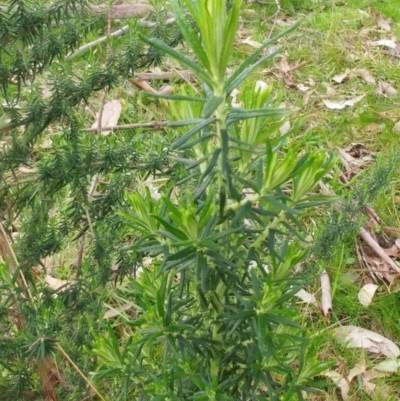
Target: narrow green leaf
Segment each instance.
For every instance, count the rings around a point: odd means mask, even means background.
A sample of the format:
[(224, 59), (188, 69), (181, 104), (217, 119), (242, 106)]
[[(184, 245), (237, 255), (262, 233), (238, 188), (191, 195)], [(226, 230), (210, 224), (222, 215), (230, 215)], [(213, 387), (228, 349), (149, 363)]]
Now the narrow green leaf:
[(205, 262), (202, 267), (200, 274), (201, 278), (201, 287), (204, 293), (207, 293), (209, 289), (209, 267), (206, 259)]
[(202, 113), (202, 117), (205, 118), (209, 118), (217, 109), (224, 101), (226, 99), (223, 97), (212, 96), (214, 97), (210, 98), (204, 106)]
[(203, 181), (202, 183), (197, 189), (194, 195), (194, 201), (197, 201), (204, 193), (213, 179), (216, 173), (215, 171), (211, 171), (208, 175)]
[(195, 73), (197, 77), (211, 86), (214, 84), (212, 80), (205, 70), (204, 70), (197, 64), (192, 61), (181, 53), (169, 46), (161, 40), (157, 38), (148, 38), (140, 34), (140, 38), (147, 43), (153, 46), (159, 50), (166, 53), (175, 59), (181, 64), (185, 66)]
[(199, 182), (202, 182), (206, 176), (210, 173), (217, 163), (221, 150), (220, 148), (217, 148), (213, 153), (212, 157), (206, 168), (202, 174), (202, 175), (199, 180)]
[(200, 63), (208, 70), (210, 70), (210, 64), (206, 54), (199, 39), (197, 35), (192, 28), (187, 22), (187, 18), (183, 13), (181, 4), (176, 0), (171, 0), (172, 9), (175, 16), (176, 22), (183, 36), (186, 40), (188, 44), (193, 51), (197, 57)]
[(165, 323), (165, 311), (163, 295), (161, 290), (160, 288), (157, 292), (156, 298), (157, 304), (157, 310), (159, 315), (163, 321), (164, 325)]
[(224, 45), (222, 46), (221, 53), (219, 58), (220, 62), (219, 67), (219, 73), (221, 77), (225, 75), (226, 69), (231, 58), (233, 47), (234, 49), (234, 42), (236, 37), (238, 25), (240, 11), (242, 4), (243, 0), (235, 0), (229, 13), (228, 17), (227, 22), (224, 29)]
[[(194, 146), (199, 143), (203, 142), (213, 137), (215, 137), (215, 133), (211, 133), (204, 135), (204, 133), (197, 139), (189, 142), (184, 145), (180, 146), (179, 149), (182, 150), (193, 147)], [(177, 183), (176, 185), (178, 185)]]
[(167, 126), (172, 128), (185, 126), (190, 125), (198, 124), (203, 122), (205, 120), (202, 118), (194, 118), (192, 119), (169, 122)]
[(215, 117), (211, 117), (205, 120), (202, 120), (202, 122), (192, 129), (187, 133), (180, 138), (171, 145), (171, 150), (176, 150), (178, 149), (187, 142), (196, 134), (200, 131), (207, 126), (211, 124), (215, 121)]
[(232, 109), (228, 116), (227, 122), (228, 126), (237, 121), (242, 120), (246, 120), (255, 118), (272, 117), (277, 118), (281, 118), (287, 115), (287, 111), (282, 108), (265, 108), (261, 109), (248, 109), (250, 110), (242, 109)]
[(258, 344), (260, 350), (262, 353), (265, 347), (266, 329), (266, 318), (264, 314), (259, 314), (255, 320), (257, 336)]
[(165, 227), (167, 231), (171, 233), (172, 235), (181, 240), (187, 240), (188, 238), (186, 234), (184, 232), (177, 228), (173, 226), (165, 220), (159, 216), (155, 215), (151, 215), (155, 218)]

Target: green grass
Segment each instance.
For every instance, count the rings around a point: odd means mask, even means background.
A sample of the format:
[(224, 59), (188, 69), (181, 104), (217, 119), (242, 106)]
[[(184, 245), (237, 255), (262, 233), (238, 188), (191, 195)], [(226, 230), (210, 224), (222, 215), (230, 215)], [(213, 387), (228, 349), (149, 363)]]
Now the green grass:
[[(292, 134), (292, 139), (300, 144), (317, 147), (344, 147), (356, 142), (362, 143), (370, 152), (378, 152), (384, 159), (394, 149), (399, 147), (399, 135), (393, 132), (393, 126), (400, 118), (399, 107), (400, 95), (388, 98), (377, 95), (376, 91), (378, 80), (389, 82), (400, 92), (400, 60), (386, 56), (383, 48), (373, 47), (368, 42), (400, 35), (400, 8), (398, 2), (393, 0), (378, 1), (364, 0), (323, 1), (317, 2), (307, 1), (281, 0), (284, 12), (277, 17), (282, 20), (285, 15), (294, 18), (301, 16), (304, 22), (297, 31), (279, 42), (282, 52), (291, 66), (301, 62), (305, 64), (291, 73), (289, 77), (295, 84), (307, 85), (311, 77), (315, 82), (307, 104), (304, 104), (304, 92), (288, 87), (279, 76), (279, 57), (255, 75), (253, 79), (262, 79), (276, 88), (277, 101), (288, 100), (293, 106), (293, 120), (297, 120), (298, 126)], [(330, 263), (318, 265), (326, 268), (330, 276), (333, 288), (333, 311), (329, 322), (316, 310), (304, 309), (304, 324), (309, 334), (313, 335), (312, 343), (322, 359), (336, 359), (337, 365), (332, 369), (344, 375), (365, 356), (369, 367), (376, 363), (376, 355), (365, 355), (362, 350), (348, 348), (336, 340), (334, 328), (341, 324), (356, 325), (380, 333), (395, 342), (400, 343), (400, 292), (391, 292), (381, 282), (370, 307), (363, 307), (356, 296), (369, 275), (358, 266), (354, 238), (350, 238), (341, 243)], [(393, 180), (387, 189), (378, 195), (373, 206), (385, 225), (400, 228), (400, 180)], [(243, 37), (261, 41), (268, 36), (272, 25), (272, 20), (265, 22), (247, 17), (242, 27)], [(375, 77), (376, 84), (366, 84), (361, 78), (353, 78), (339, 84), (332, 81), (333, 75), (356, 68), (365, 68)], [(364, 98), (353, 107), (342, 110), (328, 110), (322, 103), (323, 99), (339, 100), (352, 98), (364, 94)], [(384, 384), (389, 395), (396, 399), (400, 396), (400, 376), (395, 374), (375, 381), (380, 387)], [(350, 400), (370, 400), (369, 396), (364, 392), (355, 379), (351, 385)], [(254, 5), (255, 14), (264, 20), (275, 10), (272, 6)], [(322, 396), (316, 396), (314, 400), (341, 400), (338, 390), (332, 389)], [(322, 229), (320, 216), (316, 215), (305, 218), (311, 230)], [(391, 33), (377, 29), (377, 21), (380, 14), (390, 22)], [(343, 195), (350, 191), (338, 183), (332, 183), (333, 187)], [(337, 96), (331, 99), (326, 92), (328, 86), (336, 90)], [(319, 295), (319, 285), (317, 281), (310, 287), (310, 291)], [(246, 57), (238, 51), (236, 55), (238, 63)], [(354, 273), (359, 277), (354, 282), (348, 278)], [(276, 27), (275, 32), (282, 28)]]

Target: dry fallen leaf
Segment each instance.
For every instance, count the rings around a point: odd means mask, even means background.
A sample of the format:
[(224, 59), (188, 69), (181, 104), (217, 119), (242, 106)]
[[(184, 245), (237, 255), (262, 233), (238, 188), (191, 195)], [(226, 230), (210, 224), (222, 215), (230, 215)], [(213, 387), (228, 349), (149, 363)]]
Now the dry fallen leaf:
[(345, 71), (332, 77), (332, 80), (339, 84), (341, 83), (349, 77), (350, 71), (348, 70)]
[(379, 334), (372, 331), (355, 326), (350, 325), (348, 326), (343, 326), (336, 330), (336, 334), (338, 339), (346, 343), (349, 348), (362, 348), (372, 353), (382, 354), (390, 358), (396, 358), (400, 356), (400, 349), (395, 343)]
[(332, 97), (338, 96), (337, 95), (337, 91), (333, 88), (329, 86), (327, 86), (326, 89), (327, 96)]
[(361, 290), (359, 291), (358, 296), (359, 301), (363, 306), (367, 307), (372, 301), (374, 295), (378, 287), (378, 285), (370, 283), (363, 286)]
[[(117, 100), (113, 100), (104, 104), (101, 125), (101, 127), (112, 127), (117, 125), (122, 109), (121, 103)], [(97, 113), (96, 117), (96, 121), (94, 123), (91, 128), (99, 128), (99, 123), (100, 113)], [(108, 130), (102, 130), (102, 135), (107, 135), (112, 131)]]
[(57, 279), (47, 274), (44, 279), (50, 288), (56, 291), (61, 289), (61, 291), (65, 291), (66, 290), (71, 286), (72, 282), (72, 281)]
[(350, 390), (350, 388), (349, 381), (340, 374), (338, 372), (332, 371), (328, 371), (324, 373), (324, 376), (331, 378), (334, 383), (340, 388), (342, 398), (344, 401), (349, 400), (349, 398), (348, 394)]
[(400, 371), (400, 359), (387, 359), (383, 361), (374, 366), (374, 370), (375, 369), (382, 372), (396, 373)]
[(291, 68), (288, 62), (286, 57), (285, 56), (280, 59), (280, 60), (277, 64), (278, 69), (283, 72), (286, 73), (291, 71)]
[(35, 168), (29, 168), (21, 165), (21, 166), (18, 167), (18, 171), (20, 171), (22, 173), (27, 174), (36, 173), (37, 171), (37, 169)]
[(389, 23), (386, 19), (381, 16), (380, 16), (377, 22), (377, 26), (382, 29), (388, 32), (392, 31)]
[(395, 49), (397, 46), (396, 42), (390, 39), (381, 39), (381, 40), (369, 42), (372, 46), (381, 46), (393, 49)]
[(353, 106), (358, 102), (365, 97), (365, 94), (355, 98), (343, 101), (335, 102), (336, 101), (327, 100), (323, 100), (323, 102), (328, 109), (335, 110), (339, 110), (343, 109), (348, 106), (348, 107), (352, 107)]
[(362, 68), (357, 68), (359, 69), (354, 69), (353, 71), (355, 75), (363, 79), (366, 83), (371, 84), (375, 84), (375, 79), (370, 72), (366, 69)]
[(398, 92), (390, 83), (382, 81), (379, 81), (377, 91), (378, 94), (381, 95), (389, 97), (397, 95)]
[(302, 92), (307, 92), (310, 88), (307, 86), (301, 83), (299, 84), (297, 84), (297, 89), (298, 89)]
[(246, 44), (254, 48), (258, 48), (262, 46), (262, 44), (260, 42), (252, 40), (250, 37), (242, 41), (242, 44)]
[(347, 376), (348, 381), (351, 383), (354, 378), (359, 375), (364, 373), (367, 369), (366, 363), (364, 357), (362, 357), (360, 361), (350, 370)]
[(124, 306), (115, 307), (107, 306), (110, 308), (104, 313), (103, 318), (104, 319), (109, 319), (117, 316), (122, 314), (122, 312), (123, 312), (130, 309), (131, 307), (131, 305), (122, 305)]
[(400, 121), (399, 121), (394, 125), (393, 130), (393, 132), (397, 134), (400, 134)]
[(312, 294), (303, 289), (302, 289), (296, 293), (295, 296), (300, 299), (305, 303), (317, 305), (317, 301), (315, 296)]

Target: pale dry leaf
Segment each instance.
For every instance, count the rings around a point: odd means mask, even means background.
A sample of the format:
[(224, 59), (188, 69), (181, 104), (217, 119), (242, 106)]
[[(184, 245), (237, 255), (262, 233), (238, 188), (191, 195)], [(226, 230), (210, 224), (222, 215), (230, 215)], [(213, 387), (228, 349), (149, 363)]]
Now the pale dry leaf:
[(290, 72), (291, 70), (291, 68), (286, 58), (287, 57), (282, 57), (278, 63), (277, 64), (279, 70), (285, 73)]
[(348, 380), (342, 376), (342, 375), (337, 372), (333, 371), (328, 371), (324, 373), (324, 376), (326, 376), (330, 378), (340, 389), (342, 398), (344, 401), (349, 400), (349, 396), (350, 386)]
[(368, 42), (370, 45), (375, 46), (381, 46), (389, 48), (394, 49), (398, 46), (397, 45), (395, 41), (390, 39), (380, 39), (382, 40)]
[(293, 21), (288, 19), (288, 20), (277, 19), (276, 21), (276, 25), (281, 27), (285, 27), (289, 26), (293, 24)]
[(48, 286), (52, 289), (56, 291), (61, 289), (63, 291), (67, 290), (71, 285), (72, 283), (72, 281), (67, 280), (57, 279), (47, 274), (44, 279)]
[(337, 102), (329, 100), (323, 100), (323, 102), (328, 109), (335, 110), (340, 110), (345, 108), (354, 106), (355, 104), (365, 97), (365, 94), (348, 100), (340, 101)]
[(367, 369), (367, 368), (364, 356), (349, 372), (347, 376), (348, 381), (351, 383), (354, 378), (359, 375), (364, 373)]
[(327, 86), (326, 89), (327, 96), (332, 97), (338, 96), (337, 95), (337, 91), (333, 88), (329, 86)]
[(22, 172), (20, 173), (29, 174), (36, 173), (37, 171), (37, 169), (35, 168), (31, 168), (24, 166), (22, 166), (22, 165), (18, 167), (18, 171)]
[(308, 77), (308, 81), (307, 81), (310, 86), (316, 86), (316, 83), (314, 79), (310, 77), (309, 79)]
[(358, 8), (358, 12), (359, 12), (361, 16), (368, 18), (370, 17), (369, 13), (363, 10), (359, 9)]
[(232, 99), (231, 103), (232, 107), (236, 107), (237, 108), (242, 107), (242, 103), (240, 102), (238, 102), (238, 97), (240, 93), (238, 89), (237, 91), (236, 87), (231, 93), (230, 95)]
[(303, 289), (302, 289), (296, 293), (295, 296), (304, 302), (304, 303), (317, 305), (317, 301), (315, 296), (312, 294)]
[(346, 80), (348, 78), (349, 78), (350, 71), (348, 70), (345, 71), (332, 77), (332, 80), (339, 84)]
[(390, 358), (396, 358), (400, 356), (400, 349), (395, 343), (381, 335), (372, 331), (355, 326), (350, 325), (341, 327), (335, 332), (338, 339), (346, 343), (349, 348), (362, 348), (372, 353), (382, 354)]
[(396, 373), (400, 372), (400, 359), (387, 359), (385, 360), (380, 362), (374, 366), (374, 370), (375, 369), (381, 372)]
[(122, 305), (124, 306), (114, 307), (116, 308), (109, 306), (109, 309), (104, 313), (103, 318), (104, 319), (109, 319), (117, 316), (122, 314), (122, 312), (123, 312), (130, 309), (131, 307), (131, 305)]
[(354, 74), (363, 79), (366, 83), (370, 84), (374, 84), (376, 83), (375, 79), (371, 73), (366, 69), (363, 68), (353, 69)]
[(161, 94), (167, 95), (173, 93), (174, 89), (174, 87), (170, 85), (168, 85), (166, 86), (159, 91), (158, 93)]
[(285, 135), (291, 128), (291, 124), (289, 120), (286, 120), (284, 123), (279, 129), (281, 135)]
[(397, 134), (400, 134), (400, 121), (399, 121), (394, 125), (393, 130), (393, 132)]
[(304, 95), (303, 100), (303, 107), (307, 105), (309, 103), (311, 96), (314, 92), (314, 90), (309, 90), (311, 91), (307, 91)]
[(372, 380), (385, 377), (389, 374), (386, 372), (380, 372), (374, 369), (370, 369), (361, 374), (362, 382), (362, 387), (365, 392), (375, 401), (386, 401), (390, 398), (386, 386), (384, 385), (377, 386), (377, 385), (371, 382)]
[[(121, 103), (117, 100), (113, 100), (104, 104), (101, 125), (101, 127), (113, 127), (117, 125), (119, 120), (122, 109)], [(100, 113), (97, 113), (96, 117), (96, 121), (94, 123), (91, 128), (99, 128), (99, 123)], [(108, 130), (102, 130), (102, 135), (107, 135), (112, 131)]]
[(379, 286), (374, 284), (370, 283), (372, 284), (367, 284), (363, 286), (361, 290), (359, 291), (358, 296), (359, 301), (362, 305), (366, 307), (369, 306), (378, 287)]
[(388, 20), (387, 20), (381, 16), (380, 16), (377, 22), (377, 26), (382, 29), (388, 32), (392, 31), (391, 30), (390, 24)]
[(389, 97), (397, 95), (398, 92), (390, 83), (382, 81), (379, 81), (377, 91), (378, 94), (380, 95)]
[(148, 257), (143, 257), (142, 259), (142, 263), (144, 267), (148, 267), (153, 265), (153, 258), (146, 256)]
[(328, 273), (324, 270), (320, 276), (321, 294), (321, 304), (323, 313), (325, 317), (331, 316), (330, 315), (332, 311), (332, 301), (331, 288), (330, 279)]
[(307, 86), (301, 83), (297, 85), (297, 88), (302, 92), (307, 92), (310, 88)]
[(53, 147), (53, 142), (51, 138), (46, 138), (37, 146), (40, 148), (45, 149), (49, 149)]
[(397, 238), (395, 241), (395, 245), (398, 246), (396, 247), (400, 249), (400, 238)]
[(249, 38), (244, 39), (242, 42), (242, 44), (246, 44), (254, 48), (258, 48), (262, 46), (262, 44), (260, 42), (252, 40), (250, 36)]

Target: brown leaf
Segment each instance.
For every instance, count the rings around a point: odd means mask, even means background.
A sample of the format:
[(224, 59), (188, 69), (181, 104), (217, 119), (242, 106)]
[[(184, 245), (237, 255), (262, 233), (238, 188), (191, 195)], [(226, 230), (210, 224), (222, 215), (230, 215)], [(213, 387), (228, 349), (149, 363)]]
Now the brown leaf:
[(278, 63), (277, 64), (278, 69), (283, 72), (286, 73), (290, 72), (291, 70), (291, 68), (286, 58), (287, 57), (282, 57)]
[(390, 83), (382, 81), (379, 81), (377, 91), (378, 94), (380, 95), (389, 97), (397, 95), (398, 92)]
[(389, 39), (381, 39), (381, 40), (369, 42), (370, 45), (375, 46), (380, 46), (388, 48), (394, 49), (397, 47), (397, 43), (393, 40)]
[(388, 20), (387, 20), (381, 16), (380, 16), (377, 22), (377, 26), (382, 29), (388, 32), (392, 31), (391, 30), (391, 28)]
[(358, 299), (361, 304), (366, 307), (372, 302), (373, 297), (375, 293), (378, 288), (378, 285), (369, 283), (363, 286), (361, 290), (359, 291), (358, 295)]
[(339, 373), (334, 371), (328, 371), (324, 373), (324, 376), (328, 377), (340, 388), (341, 394), (342, 399), (345, 401), (349, 400), (349, 395), (350, 388), (349, 381), (345, 378)]
[(393, 130), (393, 132), (397, 134), (400, 134), (400, 121), (399, 121), (394, 125)]
[(366, 83), (371, 84), (375, 84), (375, 79), (370, 72), (366, 69), (362, 68), (357, 68), (359, 69), (354, 69), (353, 71), (355, 75), (363, 79)]
[[(117, 100), (113, 100), (105, 103), (103, 108), (102, 119), (100, 127), (113, 127), (117, 125), (119, 120), (120, 115), (122, 110), (122, 104)], [(99, 124), (100, 112), (96, 116), (96, 121), (93, 123), (92, 128), (98, 128)], [(108, 130), (102, 130), (102, 135), (107, 135), (112, 131)]]
[(22, 172), (20, 173), (29, 174), (36, 173), (37, 171), (37, 169), (35, 168), (29, 168), (21, 165), (21, 166), (18, 167), (18, 171)]
[(372, 331), (359, 327), (350, 325), (340, 327), (336, 332), (336, 337), (340, 340), (346, 343), (349, 348), (361, 348), (373, 353), (382, 354), (391, 358), (396, 358), (400, 356), (400, 349), (395, 343), (381, 335)]
[(338, 94), (337, 91), (335, 89), (329, 86), (327, 86), (326, 89), (327, 96), (332, 97), (338, 96), (336, 95)]
[(348, 78), (349, 78), (350, 71), (348, 70), (345, 71), (332, 77), (332, 80), (339, 84), (343, 82)]
[(365, 94), (355, 98), (336, 102), (336, 101), (327, 100), (323, 100), (323, 102), (328, 109), (335, 110), (341, 110), (347, 107), (351, 107), (355, 105), (358, 102), (365, 97)]
[(55, 290), (55, 291), (59, 290), (64, 291), (68, 289), (71, 285), (74, 282), (67, 280), (57, 279), (47, 274), (45, 277), (45, 281), (51, 289)]

